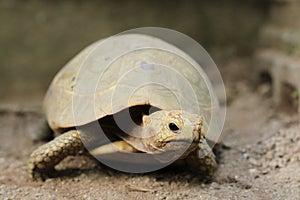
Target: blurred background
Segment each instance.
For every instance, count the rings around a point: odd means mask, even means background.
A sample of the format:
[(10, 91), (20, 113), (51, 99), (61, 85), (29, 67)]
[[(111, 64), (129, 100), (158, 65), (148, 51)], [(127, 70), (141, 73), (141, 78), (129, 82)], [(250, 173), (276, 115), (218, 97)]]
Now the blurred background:
[[(300, 128), (298, 119), (300, 119), (300, 58), (300, 0), (96, 0), (0, 0), (0, 172), (0, 199), (191, 199), (276, 199), (299, 199), (300, 189)], [(98, 40), (130, 29), (149, 26), (169, 28), (184, 33), (199, 42), (207, 51), (218, 66), (225, 84), (227, 99), (227, 114), (222, 139), (224, 143), (221, 150), (220, 163), (215, 180), (210, 184), (200, 183), (194, 173), (181, 173), (182, 167), (177, 171), (169, 170), (141, 175), (117, 173), (95, 163), (89, 163), (87, 159), (71, 157), (66, 159), (58, 167), (64, 176), (40, 183), (32, 181), (29, 177), (27, 164), (29, 156), (42, 143), (33, 141), (49, 137), (45, 128), (45, 119), (41, 107), (46, 90), (57, 72), (72, 58), (85, 47)], [(280, 101), (285, 101), (287, 106), (280, 105)]]
[[(57, 71), (76, 54), (85, 47), (95, 41), (118, 33), (133, 28), (151, 26), (170, 28), (181, 32), (198, 41), (209, 53), (215, 61), (218, 67), (222, 68), (223, 63), (235, 57), (251, 57), (256, 50), (262, 46), (277, 43), (282, 34), (282, 24), (286, 25), (288, 20), (292, 21), (293, 16), (282, 17), (281, 10), (294, 1), (248, 0), (191, 0), (187, 1), (181, 0), (154, 0), (150, 1), (142, 0), (111, 1), (107, 0), (95, 1), (71, 1), (67, 0), (57, 1), (42, 1), (28, 0), (24, 1), (8, 0), (0, 0), (0, 48), (0, 97), (3, 101), (13, 95), (20, 95), (43, 94)], [(289, 44), (287, 49), (289, 53), (294, 50), (294, 46)], [(272, 27), (273, 21), (282, 23)], [(285, 14), (292, 15), (289, 9)], [(295, 27), (290, 22), (289, 27)], [(272, 16), (274, 9), (276, 14)], [(289, 6), (294, 8), (296, 14), (295, 6)]]

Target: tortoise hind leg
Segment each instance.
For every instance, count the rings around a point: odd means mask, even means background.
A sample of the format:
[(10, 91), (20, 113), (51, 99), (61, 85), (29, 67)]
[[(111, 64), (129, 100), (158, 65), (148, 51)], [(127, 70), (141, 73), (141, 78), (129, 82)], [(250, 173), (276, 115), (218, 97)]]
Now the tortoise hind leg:
[(53, 140), (41, 146), (32, 153), (29, 160), (28, 166), (30, 174), (35, 179), (39, 178), (43, 179), (48, 176), (55, 171), (54, 167), (62, 160), (66, 157), (70, 155), (75, 155), (82, 154), (85, 150), (84, 146), (78, 133), (77, 130), (71, 130), (57, 137)]
[(197, 150), (193, 152), (186, 158), (186, 162), (191, 171), (192, 171), (198, 174), (206, 180), (210, 180), (212, 179), (217, 168), (217, 164), (215, 156), (211, 149), (204, 138), (199, 141)]

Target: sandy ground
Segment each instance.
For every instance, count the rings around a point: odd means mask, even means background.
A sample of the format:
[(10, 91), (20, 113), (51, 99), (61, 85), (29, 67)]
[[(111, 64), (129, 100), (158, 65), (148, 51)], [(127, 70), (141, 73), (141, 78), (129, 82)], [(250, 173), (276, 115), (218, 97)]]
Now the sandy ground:
[(27, 161), (31, 152), (43, 142), (33, 143), (32, 136), (39, 132), (43, 117), (39, 111), (43, 94), (39, 93), (28, 97), (15, 95), (4, 98), (0, 104), (0, 199), (300, 199), (300, 131), (296, 119), (295, 107), (281, 108), (275, 108), (272, 104), (270, 87), (268, 83), (257, 85), (249, 77), (248, 70), (252, 63), (246, 60), (235, 60), (225, 65), (222, 69), (229, 99), (229, 104), (227, 108), (227, 118), (223, 133), (223, 143), (230, 148), (223, 150), (216, 176), (212, 183), (204, 183), (192, 174), (183, 169), (170, 168), (148, 174), (132, 174), (120, 173), (98, 164), (91, 160), (84, 157), (69, 157), (60, 164), (59, 168), (63, 171), (62, 176), (58, 178), (48, 179), (44, 182), (35, 181), (31, 180), (27, 172)]

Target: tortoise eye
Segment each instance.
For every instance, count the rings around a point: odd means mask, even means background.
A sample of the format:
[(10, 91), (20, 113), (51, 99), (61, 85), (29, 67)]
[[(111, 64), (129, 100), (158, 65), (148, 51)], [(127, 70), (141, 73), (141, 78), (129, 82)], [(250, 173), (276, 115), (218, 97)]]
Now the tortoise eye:
[(178, 131), (179, 130), (178, 126), (174, 123), (169, 123), (169, 129), (174, 132)]

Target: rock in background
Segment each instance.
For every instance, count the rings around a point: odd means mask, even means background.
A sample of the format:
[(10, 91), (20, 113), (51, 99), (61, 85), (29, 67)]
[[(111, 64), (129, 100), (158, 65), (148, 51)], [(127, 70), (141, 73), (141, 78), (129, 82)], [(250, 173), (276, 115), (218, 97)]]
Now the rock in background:
[[(272, 88), (274, 101), (278, 106), (283, 102), (291, 104), (297, 104), (297, 99), (299, 99), (300, 87), (300, 43), (300, 20), (299, 22), (300, 14), (300, 1), (286, 0), (274, 0), (270, 2), (269, 20), (262, 28), (260, 32), (260, 47), (257, 51), (256, 56), (259, 66), (260, 71), (268, 72), (271, 76), (272, 80)], [(298, 106), (298, 111), (300, 114), (300, 106)]]

